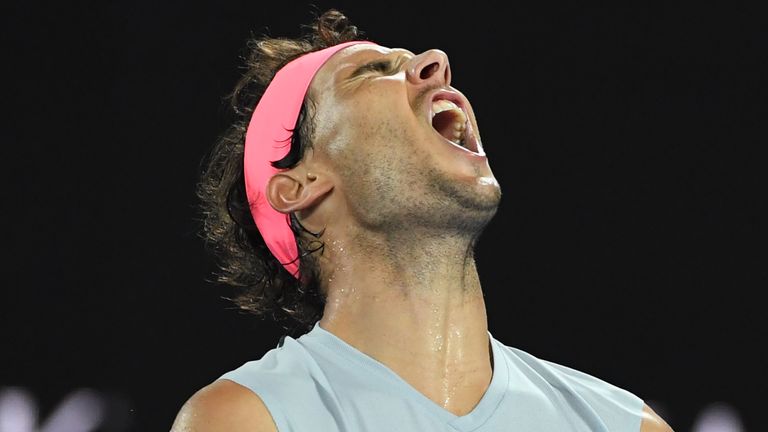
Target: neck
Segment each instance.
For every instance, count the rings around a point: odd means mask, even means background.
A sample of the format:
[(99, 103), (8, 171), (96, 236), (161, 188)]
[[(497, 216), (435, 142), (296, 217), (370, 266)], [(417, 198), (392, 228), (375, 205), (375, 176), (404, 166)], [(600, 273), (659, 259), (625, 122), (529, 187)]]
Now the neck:
[(473, 255), (471, 239), (446, 235), (419, 235), (411, 232), (406, 235), (367, 236), (353, 235), (346, 239), (328, 239), (323, 257), (323, 283), (327, 288), (328, 296), (320, 326), (387, 366), (423, 394), (446, 409), (459, 414), (471, 411), (487, 389), (492, 373), (492, 367), (485, 305)]

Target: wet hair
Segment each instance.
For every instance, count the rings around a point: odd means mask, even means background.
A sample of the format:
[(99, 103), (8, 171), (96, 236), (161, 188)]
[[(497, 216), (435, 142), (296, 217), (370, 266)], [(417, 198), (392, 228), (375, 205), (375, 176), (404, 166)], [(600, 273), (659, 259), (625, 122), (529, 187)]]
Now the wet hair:
[[(321, 318), (326, 297), (320, 282), (320, 271), (316, 252), (322, 253), (324, 245), (320, 239), (322, 232), (312, 233), (304, 228), (293, 213), (290, 214), (291, 228), (297, 241), (301, 281), (293, 277), (269, 251), (253, 220), (246, 197), (243, 170), (245, 134), (253, 110), (269, 83), (280, 68), (301, 55), (344, 42), (358, 39), (363, 34), (338, 10), (328, 10), (314, 20), (314, 24), (303, 26), (305, 35), (295, 39), (251, 36), (246, 44), (247, 52), (244, 58), (244, 72), (231, 93), (224, 96), (233, 117), (232, 123), (219, 138), (204, 161), (196, 192), (200, 200), (201, 222), (201, 234), (207, 248), (215, 258), (215, 281), (233, 287), (234, 295), (230, 299), (242, 310), (277, 322), (292, 333), (308, 331), (317, 320)], [(307, 148), (312, 148), (313, 126), (311, 103), (306, 100), (301, 109), (288, 154), (282, 159), (271, 164), (277, 168), (292, 168), (301, 161)]]

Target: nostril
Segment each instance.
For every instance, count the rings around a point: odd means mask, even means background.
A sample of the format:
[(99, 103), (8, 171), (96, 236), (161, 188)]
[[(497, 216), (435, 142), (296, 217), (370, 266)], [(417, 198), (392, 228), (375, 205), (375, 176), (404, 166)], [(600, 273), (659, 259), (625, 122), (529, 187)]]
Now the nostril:
[(420, 73), (420, 78), (424, 80), (429, 78), (440, 68), (440, 64), (436, 62), (434, 62), (423, 68), (421, 72)]

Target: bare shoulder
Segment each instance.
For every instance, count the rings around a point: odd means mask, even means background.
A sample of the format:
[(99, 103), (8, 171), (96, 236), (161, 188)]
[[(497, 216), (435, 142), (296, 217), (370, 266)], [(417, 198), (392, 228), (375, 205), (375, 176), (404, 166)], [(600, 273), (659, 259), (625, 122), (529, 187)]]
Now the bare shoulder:
[(643, 416), (641, 424), (640, 432), (673, 432), (673, 429), (657, 414), (647, 405), (644, 405), (643, 412)]
[(243, 431), (260, 432), (277, 432), (277, 428), (269, 412), (261, 399), (250, 390), (230, 380), (220, 379), (199, 390), (187, 400), (178, 413), (170, 432), (216, 432), (220, 431), (237, 432)]

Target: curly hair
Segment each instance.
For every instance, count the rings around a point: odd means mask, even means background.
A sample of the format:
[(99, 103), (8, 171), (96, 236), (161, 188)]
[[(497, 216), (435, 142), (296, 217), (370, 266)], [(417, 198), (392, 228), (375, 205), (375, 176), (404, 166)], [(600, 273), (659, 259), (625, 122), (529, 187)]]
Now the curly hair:
[[(304, 54), (358, 38), (363, 34), (340, 12), (332, 9), (317, 17), (314, 23), (303, 27), (309, 33), (297, 39), (262, 37), (252, 37), (246, 42), (245, 71), (230, 94), (225, 97), (235, 119), (216, 142), (210, 154), (203, 162), (203, 170), (196, 191), (200, 204), (202, 219), (201, 235), (216, 261), (215, 280), (233, 287), (236, 293), (231, 299), (240, 309), (261, 317), (269, 317), (289, 329), (285, 323), (296, 325), (291, 332), (298, 330), (305, 332), (321, 317), (326, 299), (320, 280), (318, 260), (314, 252), (322, 252), (324, 245), (319, 239), (322, 233), (312, 233), (304, 228), (293, 213), (290, 214), (291, 227), (297, 242), (301, 272), (301, 281), (293, 277), (269, 251), (252, 218), (246, 196), (243, 169), (245, 134), (253, 109), (278, 70), (292, 60)], [(301, 161), (307, 148), (311, 148), (314, 127), (311, 102), (307, 98), (302, 106), (292, 138), (289, 153), (282, 159), (271, 164), (277, 168), (292, 168)]]

